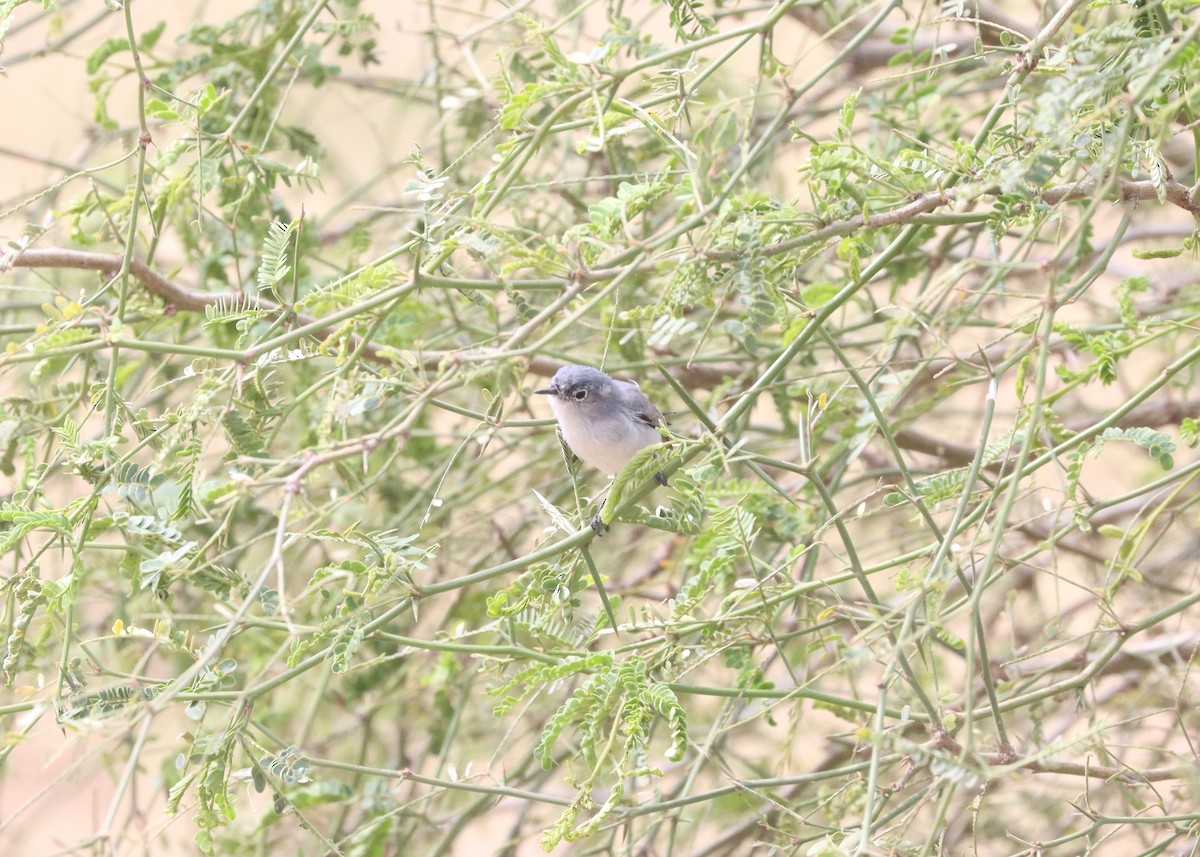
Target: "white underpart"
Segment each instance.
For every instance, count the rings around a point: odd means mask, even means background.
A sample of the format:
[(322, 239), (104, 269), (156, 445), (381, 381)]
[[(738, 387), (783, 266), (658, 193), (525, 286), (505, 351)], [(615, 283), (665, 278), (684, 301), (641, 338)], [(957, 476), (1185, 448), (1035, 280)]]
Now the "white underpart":
[(596, 418), (573, 403), (551, 395), (550, 404), (560, 425), (563, 436), (569, 447), (582, 461), (609, 476), (620, 471), (639, 450), (663, 440), (659, 432), (630, 414), (615, 410), (601, 418)]

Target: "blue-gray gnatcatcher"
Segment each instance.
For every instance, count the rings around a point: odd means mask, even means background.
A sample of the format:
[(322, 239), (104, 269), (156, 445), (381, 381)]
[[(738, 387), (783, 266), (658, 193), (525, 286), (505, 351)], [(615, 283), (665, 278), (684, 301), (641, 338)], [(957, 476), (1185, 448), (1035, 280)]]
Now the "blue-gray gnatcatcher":
[[(581, 365), (565, 365), (557, 371), (548, 387), (534, 392), (548, 397), (567, 445), (582, 461), (608, 475), (617, 473), (643, 448), (664, 441), (659, 426), (665, 426), (665, 418), (634, 382), (614, 379), (599, 369)], [(660, 472), (655, 479), (666, 485), (666, 478)], [(594, 521), (593, 528), (600, 532)]]

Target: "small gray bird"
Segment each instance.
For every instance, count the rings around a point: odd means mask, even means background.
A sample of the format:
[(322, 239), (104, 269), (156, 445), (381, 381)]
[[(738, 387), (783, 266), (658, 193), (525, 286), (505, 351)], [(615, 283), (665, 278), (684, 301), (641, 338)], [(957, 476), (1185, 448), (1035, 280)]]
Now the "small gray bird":
[[(599, 369), (581, 365), (565, 365), (557, 371), (548, 387), (534, 392), (550, 396), (550, 403), (566, 443), (581, 460), (607, 475), (618, 473), (642, 448), (664, 441), (658, 427), (665, 426), (665, 418), (633, 382), (614, 379)], [(665, 478), (659, 474), (655, 477), (665, 484)]]

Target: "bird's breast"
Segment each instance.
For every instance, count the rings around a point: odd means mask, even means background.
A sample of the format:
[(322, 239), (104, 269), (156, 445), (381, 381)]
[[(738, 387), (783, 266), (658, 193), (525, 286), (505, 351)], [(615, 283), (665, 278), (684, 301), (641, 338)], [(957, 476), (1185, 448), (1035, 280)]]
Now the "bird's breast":
[(572, 405), (552, 400), (552, 406), (559, 420), (563, 438), (574, 453), (587, 464), (610, 476), (620, 471), (638, 451), (661, 440), (657, 431), (631, 418), (620, 415), (605, 417), (579, 412), (563, 412)]

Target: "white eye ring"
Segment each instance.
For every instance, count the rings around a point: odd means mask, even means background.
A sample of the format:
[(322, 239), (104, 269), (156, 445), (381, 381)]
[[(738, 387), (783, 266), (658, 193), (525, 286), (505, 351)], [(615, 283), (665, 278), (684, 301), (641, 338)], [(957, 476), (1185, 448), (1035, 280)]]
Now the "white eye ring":
[(583, 401), (587, 396), (589, 392), (585, 389), (581, 389), (574, 392), (573, 397), (578, 401)]

